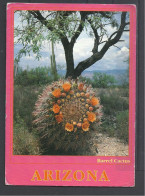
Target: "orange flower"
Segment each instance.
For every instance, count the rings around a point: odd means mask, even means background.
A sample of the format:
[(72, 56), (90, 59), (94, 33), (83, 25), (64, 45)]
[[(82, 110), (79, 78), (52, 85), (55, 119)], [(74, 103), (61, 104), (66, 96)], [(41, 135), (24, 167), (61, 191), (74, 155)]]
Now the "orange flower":
[(71, 86), (71, 84), (69, 83), (64, 83), (62, 87), (63, 87), (64, 91), (67, 92), (70, 90)]
[(63, 115), (61, 114), (55, 116), (57, 122), (59, 123), (63, 121)]
[(72, 124), (68, 123), (66, 123), (65, 127), (65, 131), (66, 130), (70, 132), (73, 131), (74, 127)]
[(58, 104), (54, 104), (53, 107), (53, 112), (55, 113), (59, 113), (60, 109), (59, 105)]
[(98, 105), (99, 103), (99, 99), (94, 97), (92, 97), (91, 102), (92, 106)]
[(58, 87), (58, 89), (56, 89), (52, 92), (53, 96), (56, 96), (54, 97), (59, 98), (61, 95), (61, 91)]
[(96, 116), (95, 113), (91, 112), (88, 112), (87, 115), (88, 115), (88, 119), (90, 122), (94, 122), (96, 120)]
[(84, 84), (82, 83), (80, 83), (78, 87), (79, 90), (82, 91), (84, 87)]
[(86, 121), (82, 124), (82, 127), (83, 131), (88, 131), (89, 129), (90, 124), (88, 123), (90, 122)]

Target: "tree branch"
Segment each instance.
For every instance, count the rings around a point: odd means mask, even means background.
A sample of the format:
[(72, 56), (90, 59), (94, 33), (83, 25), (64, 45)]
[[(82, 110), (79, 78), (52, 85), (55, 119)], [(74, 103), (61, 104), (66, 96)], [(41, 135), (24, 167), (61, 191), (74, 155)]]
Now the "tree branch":
[(102, 17), (110, 19), (111, 17), (110, 12), (98, 11), (84, 11), (86, 14), (87, 15), (97, 14), (95, 13), (99, 14), (98, 13), (102, 15)]
[[(74, 44), (81, 33), (83, 29), (83, 22), (85, 22), (85, 20), (87, 17), (89, 15), (97, 13), (101, 14), (103, 17), (110, 18), (110, 14), (109, 16), (108, 12), (98, 12), (92, 11), (94, 12), (90, 11), (92, 12), (86, 11), (80, 11), (81, 17), (81, 21), (79, 26), (78, 27), (78, 28), (72, 38), (70, 43), (73, 45), (74, 45)], [(96, 41), (98, 39), (97, 34), (97, 30), (95, 33), (95, 27), (94, 29), (94, 33), (96, 36)]]
[(88, 22), (89, 22), (92, 29), (95, 37), (93, 49), (92, 50), (93, 54), (97, 52), (98, 52), (98, 47), (100, 43), (99, 42), (99, 38), (100, 38), (98, 34), (97, 30), (92, 23), (92, 21), (91, 20), (87, 18)]
[(124, 24), (128, 25), (131, 24), (129, 23), (131, 22), (128, 22)]
[(112, 45), (115, 47), (119, 49), (120, 51), (121, 49), (121, 48), (115, 45)]
[(72, 46), (74, 45), (77, 39), (83, 30), (83, 23), (85, 20), (86, 16), (87, 15), (83, 13), (85, 12), (80, 12), (81, 18), (80, 24), (79, 25), (75, 33), (72, 37), (70, 42)]
[[(39, 11), (29, 11), (36, 19), (37, 17), (37, 21), (38, 19), (43, 25), (47, 27), (47, 29), (51, 31), (51, 33), (54, 29), (55, 30), (53, 26), (52, 28), (51, 24), (50, 26), (47, 20), (46, 21), (46, 17), (45, 19)], [(60, 38), (63, 45), (64, 46), (68, 45), (69, 43), (69, 42), (66, 36), (64, 36), (66, 35), (62, 33), (58, 33), (60, 34)], [(71, 13), (69, 12), (66, 14), (65, 12), (65, 16), (66, 16)]]
[[(107, 41), (103, 47), (100, 52), (97, 52), (95, 53), (90, 57), (83, 61), (79, 63), (75, 69), (75, 73), (76, 77), (80, 75), (81, 75), (81, 74), (84, 70), (88, 68), (103, 57), (109, 48), (115, 44), (119, 41), (120, 41), (120, 39), (124, 31), (125, 26), (127, 25), (125, 21), (126, 19), (126, 12), (122, 12), (121, 17), (121, 23), (119, 28), (118, 31), (114, 32), (110, 37), (108, 41)], [(111, 39), (114, 34), (116, 36), (112, 39)]]
[[(46, 18), (42, 16), (42, 14), (38, 11), (29, 11), (36, 19), (37, 17), (37, 21), (38, 19), (43, 25), (47, 27), (48, 30), (53, 31), (56, 29), (51, 25), (49, 23), (46, 19)], [(68, 40), (66, 36), (64, 35), (66, 34), (64, 34), (60, 32), (59, 31), (60, 38), (65, 39), (67, 39)]]
[(46, 19), (46, 18), (43, 17), (39, 11), (28, 11), (36, 18), (45, 26), (51, 31), (53, 31), (53, 27), (49, 25)]

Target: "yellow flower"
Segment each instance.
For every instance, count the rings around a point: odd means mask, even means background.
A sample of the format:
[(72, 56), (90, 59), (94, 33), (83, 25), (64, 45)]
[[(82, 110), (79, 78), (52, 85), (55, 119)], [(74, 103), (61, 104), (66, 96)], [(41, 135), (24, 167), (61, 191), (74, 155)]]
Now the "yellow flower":
[(72, 132), (74, 128), (73, 124), (67, 123), (66, 122), (65, 129), (66, 130), (70, 132)]
[(67, 95), (67, 99), (70, 99), (70, 95)]
[(86, 121), (82, 124), (82, 127), (83, 131), (88, 131), (89, 129), (90, 124), (88, 123), (90, 122)]
[(91, 112), (88, 112), (87, 115), (88, 115), (88, 119), (90, 122), (94, 122), (96, 120), (96, 116), (95, 113)]
[(54, 104), (53, 107), (53, 112), (55, 113), (59, 113), (60, 109), (59, 105), (58, 104)]
[(56, 89), (52, 92), (53, 96), (56, 96), (54, 97), (59, 98), (61, 95), (61, 91), (58, 87), (58, 89)]
[(91, 101), (91, 105), (94, 106), (99, 104), (99, 99), (94, 97), (92, 97)]
[(63, 87), (64, 91), (67, 92), (70, 90), (71, 86), (71, 84), (69, 83), (64, 83), (62, 87)]
[(61, 114), (55, 116), (57, 122), (59, 123), (63, 121), (63, 115)]
[(76, 93), (76, 96), (79, 97), (80, 97), (80, 93)]

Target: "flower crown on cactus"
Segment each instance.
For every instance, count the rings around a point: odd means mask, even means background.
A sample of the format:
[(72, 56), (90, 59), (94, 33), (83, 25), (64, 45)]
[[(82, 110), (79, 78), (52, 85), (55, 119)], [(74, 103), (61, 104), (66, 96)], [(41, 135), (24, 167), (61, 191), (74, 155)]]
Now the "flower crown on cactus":
[(39, 98), (35, 105), (35, 110), (33, 113), (35, 117), (34, 124), (37, 124), (39, 130), (45, 129), (46, 127), (54, 125), (58, 125), (62, 127), (66, 132), (76, 132), (81, 131), (82, 133), (90, 131), (92, 125), (95, 123), (99, 125), (100, 124), (101, 116), (102, 115), (101, 110), (100, 99), (95, 96), (95, 92), (91, 86), (85, 83), (78, 80), (71, 80), (61, 80), (54, 82), (46, 87), (42, 94)]

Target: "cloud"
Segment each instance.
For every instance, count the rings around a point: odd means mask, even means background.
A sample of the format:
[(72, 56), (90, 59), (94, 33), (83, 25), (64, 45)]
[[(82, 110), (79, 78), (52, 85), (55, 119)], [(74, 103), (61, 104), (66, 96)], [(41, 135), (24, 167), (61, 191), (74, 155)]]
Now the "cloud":
[(22, 60), (27, 60), (25, 61), (29, 60), (27, 61), (31, 60), (35, 60), (35, 57), (33, 56), (26, 56), (22, 58), (24, 59)]
[(66, 64), (65, 60), (65, 56), (64, 53), (59, 53), (61, 54), (56, 55), (56, 63), (60, 65), (65, 65)]
[(92, 55), (92, 52), (91, 51), (93, 47), (93, 39), (91, 38), (82, 38), (80, 39), (76, 42), (76, 43), (74, 47), (74, 51), (73, 49), (74, 54), (75, 64), (79, 63), (78, 62), (83, 60)]
[(50, 65), (50, 58), (48, 57), (41, 57), (41, 62), (49, 62)]
[(96, 69), (103, 70), (121, 69), (126, 69), (128, 67), (128, 63), (124, 61), (126, 61), (128, 59), (129, 55), (129, 49), (125, 46), (120, 49), (122, 50), (118, 49), (115, 49), (117, 48), (113, 47), (109, 50), (106, 53), (102, 59), (94, 64), (94, 65), (89, 68), (88, 69), (88, 70), (92, 70)]

